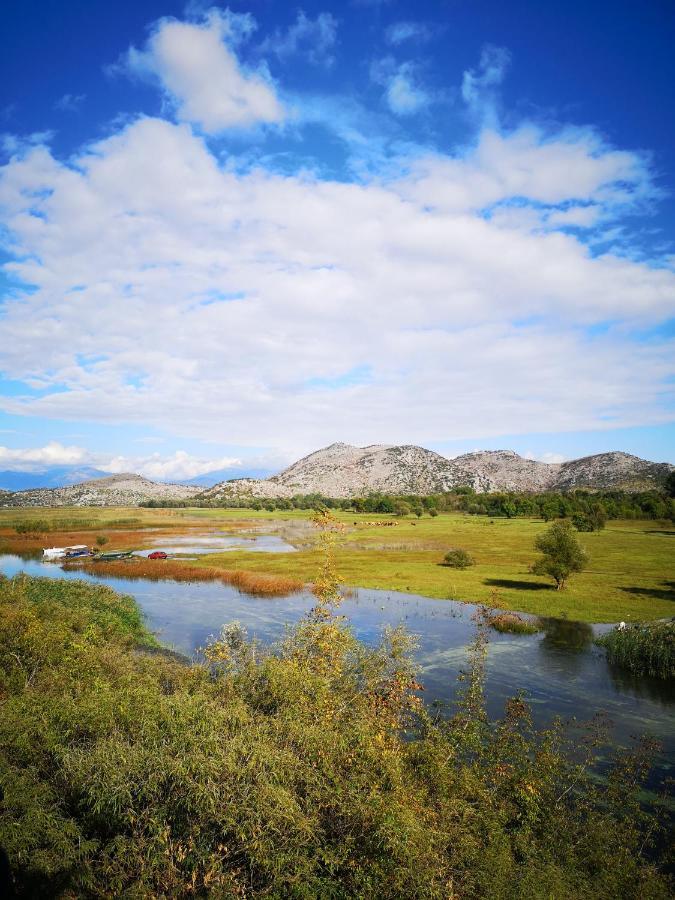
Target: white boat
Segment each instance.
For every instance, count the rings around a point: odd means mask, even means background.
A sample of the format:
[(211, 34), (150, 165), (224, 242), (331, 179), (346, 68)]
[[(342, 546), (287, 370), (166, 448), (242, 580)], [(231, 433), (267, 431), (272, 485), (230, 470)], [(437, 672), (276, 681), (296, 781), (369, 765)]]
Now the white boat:
[(43, 557), (46, 559), (58, 559), (73, 556), (79, 556), (88, 554), (89, 551), (87, 545), (75, 545), (67, 547), (61, 547), (43, 548)]

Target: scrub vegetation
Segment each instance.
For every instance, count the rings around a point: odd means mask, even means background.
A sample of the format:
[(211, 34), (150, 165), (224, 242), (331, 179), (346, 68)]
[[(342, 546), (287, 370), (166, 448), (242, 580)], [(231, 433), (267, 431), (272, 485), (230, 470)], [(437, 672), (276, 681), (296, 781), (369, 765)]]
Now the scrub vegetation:
[(525, 634), (529, 635), (537, 633), (541, 630), (539, 626), (514, 613), (498, 613), (488, 615), (487, 624), (495, 630), (501, 633)]
[(5, 796), (0, 811), (0, 844), (7, 852), (19, 896), (438, 898), (667, 898), (671, 889), (654, 853), (660, 830), (655, 814), (640, 809), (639, 790), (649, 768), (650, 746), (643, 742), (628, 755), (619, 756), (602, 786), (588, 772), (605, 739), (596, 729), (569, 742), (559, 721), (543, 732), (534, 729), (527, 704), (514, 697), (498, 722), (488, 722), (483, 695), (486, 639), (481, 622), (451, 718), (433, 718), (421, 704), (407, 634), (391, 630), (374, 650), (357, 641), (336, 609), (338, 581), (331, 552), (341, 535), (334, 531), (323, 539), (317, 606), (272, 649), (254, 644), (237, 625), (228, 626), (205, 650), (202, 662), (189, 665), (155, 652), (134, 602), (98, 585), (21, 577), (0, 580), (0, 781)]

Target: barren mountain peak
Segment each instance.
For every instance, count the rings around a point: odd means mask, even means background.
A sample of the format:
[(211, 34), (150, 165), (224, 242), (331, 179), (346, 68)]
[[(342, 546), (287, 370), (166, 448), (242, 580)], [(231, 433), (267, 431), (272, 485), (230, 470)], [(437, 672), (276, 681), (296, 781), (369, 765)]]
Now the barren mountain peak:
[(354, 497), (371, 492), (391, 494), (423, 494), (447, 491), (459, 486), (468, 486), (478, 492), (495, 491), (531, 491), (614, 488), (641, 489), (659, 484), (673, 468), (669, 465), (653, 463), (622, 452), (611, 452), (562, 463), (551, 464), (523, 457), (513, 450), (473, 451), (450, 460), (433, 451), (414, 445), (371, 445), (359, 447), (341, 442), (336, 442), (302, 458), (268, 480), (220, 483), (203, 494), (211, 498), (246, 495), (260, 497), (289, 497), (300, 494), (318, 494), (338, 498)]

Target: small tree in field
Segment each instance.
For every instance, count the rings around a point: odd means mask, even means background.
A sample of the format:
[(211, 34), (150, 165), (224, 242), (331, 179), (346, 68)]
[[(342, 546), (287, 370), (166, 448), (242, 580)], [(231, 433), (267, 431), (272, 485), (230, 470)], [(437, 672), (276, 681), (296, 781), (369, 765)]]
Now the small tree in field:
[(442, 565), (454, 568), (463, 569), (474, 565), (475, 561), (467, 551), (462, 548), (453, 548), (446, 553)]
[(588, 558), (586, 553), (579, 543), (573, 526), (568, 521), (557, 521), (547, 531), (537, 537), (535, 541), (535, 548), (541, 552), (542, 556), (532, 565), (531, 570), (534, 574), (550, 577), (555, 581), (557, 590), (562, 590), (571, 574), (583, 570), (587, 563)]

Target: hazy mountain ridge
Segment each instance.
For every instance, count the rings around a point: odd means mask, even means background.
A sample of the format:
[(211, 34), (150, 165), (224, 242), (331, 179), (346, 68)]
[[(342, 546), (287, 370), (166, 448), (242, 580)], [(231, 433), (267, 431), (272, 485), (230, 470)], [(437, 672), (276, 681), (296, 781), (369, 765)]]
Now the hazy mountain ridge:
[(642, 490), (657, 487), (675, 467), (667, 463), (656, 463), (622, 452), (604, 453), (562, 463), (551, 464), (524, 458), (513, 451), (479, 451), (448, 459), (435, 452), (413, 445), (372, 445), (361, 448), (342, 443), (336, 443), (303, 457), (281, 472), (267, 479), (241, 478), (220, 482), (209, 488), (196, 485), (157, 483), (136, 474), (126, 473), (87, 480), (75, 485), (55, 488), (37, 488), (13, 492), (0, 491), (0, 507), (135, 506), (145, 501), (178, 499), (223, 500), (248, 497), (267, 499), (314, 493), (337, 498), (348, 498), (374, 492), (389, 494), (425, 494), (447, 491), (459, 486), (468, 486), (480, 493), (492, 491), (567, 491), (577, 488)]
[(459, 486), (470, 486), (477, 492), (570, 490), (576, 488), (600, 489), (607, 488), (638, 490), (657, 487), (675, 467), (667, 463), (655, 463), (623, 452), (610, 452), (561, 463), (546, 463), (524, 458), (513, 451), (480, 451), (448, 459), (433, 451), (411, 445), (372, 445), (361, 448), (336, 442), (299, 460), (277, 475), (265, 480), (245, 479), (220, 483), (203, 492), (204, 499), (250, 496), (259, 498), (290, 497), (294, 495), (315, 493), (338, 498), (347, 498), (374, 491), (393, 494), (422, 494), (446, 491)]
[(91, 507), (112, 506), (135, 506), (149, 499), (184, 499), (198, 495), (203, 488), (195, 486), (157, 483), (133, 473), (124, 473), (88, 480), (74, 485), (55, 488), (34, 488), (16, 492), (0, 493), (0, 506), (23, 507), (54, 507), (77, 506)]

